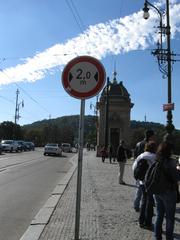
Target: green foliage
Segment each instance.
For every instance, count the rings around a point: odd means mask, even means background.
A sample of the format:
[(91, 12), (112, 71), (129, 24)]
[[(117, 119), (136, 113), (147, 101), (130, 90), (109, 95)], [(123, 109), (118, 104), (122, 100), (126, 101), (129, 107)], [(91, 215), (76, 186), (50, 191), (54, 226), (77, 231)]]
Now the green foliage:
[[(162, 141), (165, 134), (166, 134), (166, 130), (164, 125), (158, 123), (148, 122), (131, 121), (132, 137), (131, 143), (131, 147), (134, 148), (137, 142), (141, 141), (144, 137), (144, 134), (145, 130), (149, 129), (153, 129), (155, 131), (156, 135), (156, 140), (158, 144)], [(174, 154), (180, 155), (180, 130), (177, 130), (177, 129), (173, 131), (173, 136), (174, 150)]]
[(23, 136), (23, 132), (20, 125), (14, 124), (13, 122), (7, 121), (5, 121), (0, 124), (0, 137), (1, 141), (3, 139), (21, 139)]
[[(37, 139), (37, 144), (41, 146), (45, 145), (48, 142), (59, 142), (57, 143), (67, 142), (73, 144), (77, 143), (78, 136), (79, 132), (79, 115), (74, 115), (70, 116), (64, 116), (59, 118), (48, 120), (39, 121), (32, 124), (23, 126), (24, 131), (26, 132), (25, 137), (31, 139)], [(85, 116), (84, 123), (84, 142), (90, 141), (91, 142), (96, 143), (96, 116), (92, 116), (88, 115), (90, 116)], [(41, 139), (39, 142), (39, 132), (41, 132)], [(37, 134), (34, 133), (36, 132)]]
[[(29, 141), (33, 141), (36, 146), (44, 146), (48, 142), (55, 142), (59, 143), (66, 142), (71, 143), (72, 145), (77, 143), (78, 139), (79, 129), (79, 115), (74, 115), (70, 116), (64, 116), (59, 118), (47, 120), (39, 121), (28, 125), (20, 126), (11, 122), (6, 121), (0, 124), (0, 139), (23, 139)], [(131, 148), (134, 148), (137, 142), (143, 140), (145, 130), (149, 129), (153, 129), (156, 133), (158, 143), (161, 142), (166, 132), (165, 126), (159, 123), (134, 121), (131, 121)], [(84, 143), (88, 142), (91, 143), (96, 144), (96, 125), (97, 121), (96, 116), (89, 115), (84, 117)], [(173, 132), (175, 149), (174, 154), (180, 154), (180, 130), (175, 129)]]

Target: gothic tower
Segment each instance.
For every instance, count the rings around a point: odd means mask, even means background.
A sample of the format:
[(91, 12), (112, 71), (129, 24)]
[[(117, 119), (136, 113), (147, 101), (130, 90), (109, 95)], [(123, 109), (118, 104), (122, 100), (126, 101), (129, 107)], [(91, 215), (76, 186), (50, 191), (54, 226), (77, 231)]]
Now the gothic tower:
[(97, 156), (101, 148), (106, 145), (112, 144), (116, 150), (119, 144), (120, 140), (124, 140), (127, 145), (129, 145), (131, 140), (130, 127), (130, 118), (131, 108), (135, 105), (131, 102), (130, 95), (127, 90), (124, 86), (122, 81), (118, 83), (116, 79), (117, 72), (114, 72), (113, 80), (109, 82), (103, 90), (98, 103), (97, 102), (97, 107), (99, 111), (98, 125), (97, 134)]

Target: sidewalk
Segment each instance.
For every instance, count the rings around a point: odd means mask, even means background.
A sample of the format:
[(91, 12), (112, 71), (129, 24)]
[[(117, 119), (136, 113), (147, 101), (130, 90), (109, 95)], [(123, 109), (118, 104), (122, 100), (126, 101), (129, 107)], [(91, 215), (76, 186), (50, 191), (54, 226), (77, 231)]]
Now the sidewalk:
[[(133, 208), (133, 201), (136, 188), (135, 186), (131, 168), (132, 162), (128, 161), (126, 165), (124, 179), (127, 185), (118, 185), (118, 163), (109, 164), (108, 158), (103, 164), (100, 158), (95, 157), (95, 152), (91, 151), (87, 152), (85, 149), (83, 156), (82, 188), (81, 199), (80, 238), (82, 240), (141, 240), (143, 239), (148, 240), (153, 239), (153, 235), (151, 231), (146, 230), (139, 228), (137, 219), (139, 214), (135, 212)], [(74, 240), (75, 211), (76, 197), (76, 170), (65, 190), (51, 216), (50, 220), (43, 229), (39, 240)], [(180, 205), (177, 205), (176, 223), (175, 227), (176, 239), (180, 239)]]

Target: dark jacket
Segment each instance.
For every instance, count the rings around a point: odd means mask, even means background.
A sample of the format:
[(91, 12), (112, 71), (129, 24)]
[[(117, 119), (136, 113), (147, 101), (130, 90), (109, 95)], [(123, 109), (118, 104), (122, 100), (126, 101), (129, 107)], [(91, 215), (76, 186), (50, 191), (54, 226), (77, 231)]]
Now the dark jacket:
[(117, 161), (120, 162), (125, 162), (126, 160), (126, 149), (121, 145), (119, 145), (117, 151)]
[(142, 141), (137, 143), (134, 151), (134, 158), (136, 159), (140, 154), (144, 152), (144, 149), (147, 142), (145, 138), (143, 141), (142, 139)]
[(163, 168), (165, 172), (165, 174), (167, 178), (168, 183), (167, 185), (167, 189), (170, 189), (175, 190), (177, 185), (178, 181), (180, 181), (180, 171), (176, 169), (177, 164), (175, 159), (165, 159), (163, 162)]

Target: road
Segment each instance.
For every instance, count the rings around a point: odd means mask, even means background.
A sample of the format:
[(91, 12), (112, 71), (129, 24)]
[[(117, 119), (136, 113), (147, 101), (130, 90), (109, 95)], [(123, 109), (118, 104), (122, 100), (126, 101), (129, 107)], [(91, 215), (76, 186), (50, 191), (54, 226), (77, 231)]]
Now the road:
[(29, 225), (31, 221), (50, 196), (51, 193), (59, 181), (67, 172), (71, 166), (69, 159), (74, 155), (72, 154), (64, 154), (65, 156), (61, 157), (43, 156), (43, 149), (38, 149), (34, 151), (18, 153), (8, 153), (0, 155), (0, 240), (19, 240)]

